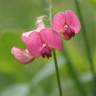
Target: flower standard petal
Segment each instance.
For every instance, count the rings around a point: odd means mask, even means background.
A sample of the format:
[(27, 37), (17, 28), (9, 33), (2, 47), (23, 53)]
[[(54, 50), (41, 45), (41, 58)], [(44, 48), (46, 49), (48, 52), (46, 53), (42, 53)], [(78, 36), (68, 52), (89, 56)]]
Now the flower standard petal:
[(38, 32), (33, 32), (26, 38), (25, 43), (27, 48), (32, 55), (33, 56), (37, 57), (40, 56), (40, 51), (42, 46), (42, 42), (40, 38), (40, 33)]
[(33, 31), (30, 31), (22, 33), (21, 38), (24, 43), (26, 42), (27, 39), (28, 41), (28, 38), (32, 32), (35, 32)]
[(57, 32), (61, 32), (63, 29), (65, 22), (65, 13), (64, 12), (60, 12), (56, 14), (53, 18), (53, 30), (55, 30)]
[(73, 29), (75, 33), (78, 33), (79, 32), (81, 27), (80, 22), (78, 18), (74, 12), (70, 10), (66, 10), (68, 11), (65, 11), (66, 23), (69, 27)]
[(58, 33), (54, 31), (50, 28), (46, 28), (42, 30), (41, 29), (40, 35), (42, 39), (42, 41), (43, 41), (51, 48), (55, 48), (60, 51), (61, 50), (63, 49), (63, 43), (61, 38), (59, 34), (60, 33)]
[(18, 61), (23, 64), (27, 64), (31, 62), (35, 59), (28, 51), (27, 49), (25, 50), (23, 50), (19, 48), (13, 47), (11, 50), (11, 52)]

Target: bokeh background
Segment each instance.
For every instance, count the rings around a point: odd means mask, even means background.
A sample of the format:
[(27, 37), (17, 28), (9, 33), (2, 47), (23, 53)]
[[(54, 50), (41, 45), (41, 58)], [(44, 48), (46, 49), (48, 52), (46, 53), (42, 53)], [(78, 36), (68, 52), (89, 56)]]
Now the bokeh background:
[[(23, 65), (18, 62), (14, 58), (11, 54), (11, 49), (13, 46), (17, 46), (22, 48), (26, 48), (25, 47), (24, 43), (22, 43), (21, 38), (21, 33), (27, 31), (34, 29), (36, 17), (46, 14), (46, 9), (48, 6), (45, 0), (0, 0), (0, 96), (59, 96), (56, 77), (54, 64), (53, 59), (53, 58), (48, 59), (46, 58), (44, 59), (40, 58), (33, 61), (32, 64)], [(64, 51), (62, 52), (57, 52), (57, 56), (60, 74), (61, 82), (62, 87), (64, 96), (84, 96), (83, 94), (87, 94), (86, 96), (92, 96), (92, 75), (90, 69), (90, 63), (88, 59), (88, 55), (86, 49), (86, 43), (83, 37), (83, 31), (81, 30), (80, 34), (79, 34), (74, 38), (69, 41), (65, 41), (64, 44)], [(96, 0), (78, 0), (82, 12), (82, 16), (84, 21), (84, 25), (87, 32), (88, 42), (90, 46), (91, 54), (94, 64), (94, 69), (96, 65)], [(63, 11), (69, 9), (73, 10), (78, 13), (78, 11), (76, 7), (75, 0), (53, 0), (53, 14), (54, 14), (59, 11)]]

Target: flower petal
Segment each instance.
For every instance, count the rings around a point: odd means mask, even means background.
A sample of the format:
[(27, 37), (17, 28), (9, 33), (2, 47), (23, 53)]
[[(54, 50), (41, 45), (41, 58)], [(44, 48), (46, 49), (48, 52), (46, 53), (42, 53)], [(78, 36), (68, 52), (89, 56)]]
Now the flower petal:
[(25, 41), (29, 39), (28, 38), (33, 31), (28, 31), (30, 32), (26, 32), (22, 33), (21, 38), (24, 43), (27, 42)]
[(74, 33), (78, 33), (79, 32), (81, 27), (80, 22), (78, 18), (74, 12), (70, 10), (69, 10), (65, 11), (66, 16), (65, 14), (66, 18), (66, 23), (76, 32)]
[(27, 47), (27, 48), (32, 55), (33, 56), (37, 57), (40, 56), (40, 51), (42, 46), (42, 42), (40, 36), (40, 32), (32, 32), (27, 38), (25, 41), (25, 43)]
[(14, 56), (20, 63), (25, 64), (32, 62), (34, 59), (34, 57), (27, 51), (29, 50), (24, 50), (14, 47), (11, 49), (11, 52)]
[(63, 43), (61, 38), (59, 34), (60, 33), (58, 33), (54, 31), (50, 28), (46, 28), (44, 29), (40, 32), (40, 34), (42, 39), (49, 47), (58, 49), (59, 51), (63, 49)]
[(65, 22), (65, 13), (64, 12), (60, 12), (56, 14), (53, 18), (53, 30), (55, 30), (57, 32), (61, 32), (63, 29)]

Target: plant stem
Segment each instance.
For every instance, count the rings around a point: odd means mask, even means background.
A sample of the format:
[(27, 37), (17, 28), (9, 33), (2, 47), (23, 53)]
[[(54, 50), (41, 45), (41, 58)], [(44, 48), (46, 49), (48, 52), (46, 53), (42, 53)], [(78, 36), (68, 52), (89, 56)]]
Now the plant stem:
[(60, 96), (63, 96), (62, 91), (60, 80), (60, 78), (58, 66), (56, 55), (55, 49), (53, 49), (53, 55), (55, 66), (56, 73), (57, 77), (58, 87)]
[[(53, 58), (54, 60), (56, 73), (58, 86), (60, 96), (63, 96), (62, 91), (61, 85), (59, 72), (57, 59), (55, 49), (53, 49)], [(49, 5), (49, 20), (51, 27), (52, 25), (52, 0), (48, 0), (49, 2), (48, 1)]]
[(94, 91), (96, 95), (96, 76), (94, 64), (92, 58), (92, 56), (90, 46), (88, 40), (86, 29), (84, 23), (81, 11), (80, 6), (78, 0), (74, 0), (75, 2), (75, 3), (79, 17), (81, 22), (82, 30), (84, 32), (82, 32), (85, 43), (86, 47), (87, 52), (86, 50), (88, 58), (90, 64), (91, 72), (92, 72), (94, 81), (93, 80), (94, 86)]

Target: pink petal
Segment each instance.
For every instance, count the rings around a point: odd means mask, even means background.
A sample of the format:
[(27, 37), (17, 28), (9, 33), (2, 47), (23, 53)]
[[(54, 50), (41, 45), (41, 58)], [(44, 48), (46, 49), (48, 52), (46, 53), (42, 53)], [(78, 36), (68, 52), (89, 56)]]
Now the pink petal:
[(25, 41), (25, 43), (27, 47), (27, 48), (32, 55), (33, 56), (37, 57), (40, 56), (40, 51), (42, 46), (42, 42), (40, 36), (40, 32), (32, 32), (27, 38)]
[(63, 49), (63, 45), (62, 40), (59, 34), (59, 33), (56, 32), (49, 28), (45, 28), (47, 29), (43, 29), (40, 33), (42, 39), (49, 47), (59, 49), (57, 50), (62, 50)]
[(60, 12), (56, 14), (53, 18), (53, 30), (55, 30), (57, 32), (61, 32), (63, 29), (65, 22), (65, 13), (64, 12)]
[(32, 62), (34, 59), (35, 58), (31, 55), (30, 54), (28, 51), (29, 50), (24, 50), (14, 47), (11, 49), (11, 52), (14, 56), (20, 63), (25, 64)]
[(70, 27), (76, 32), (74, 33), (78, 33), (79, 32), (81, 27), (80, 22), (78, 18), (74, 12), (70, 10), (66, 10), (68, 11), (65, 11), (66, 17), (66, 22), (69, 26)]
[(28, 31), (30, 32), (26, 32), (22, 33), (21, 38), (24, 43), (27, 42), (25, 41), (29, 39), (28, 38), (33, 31)]

